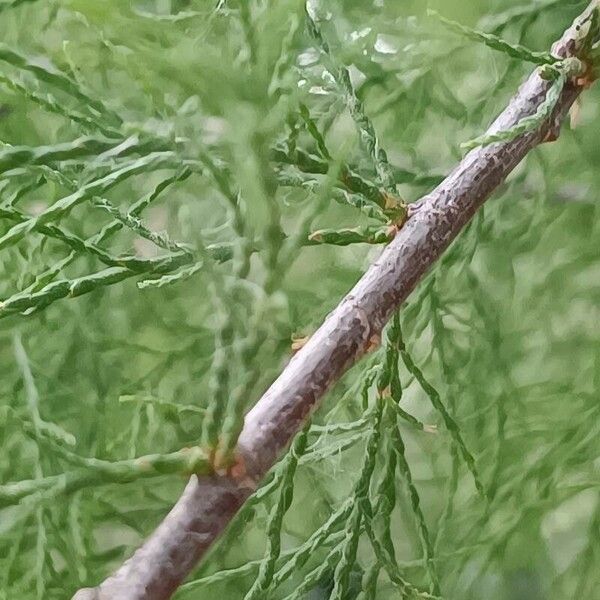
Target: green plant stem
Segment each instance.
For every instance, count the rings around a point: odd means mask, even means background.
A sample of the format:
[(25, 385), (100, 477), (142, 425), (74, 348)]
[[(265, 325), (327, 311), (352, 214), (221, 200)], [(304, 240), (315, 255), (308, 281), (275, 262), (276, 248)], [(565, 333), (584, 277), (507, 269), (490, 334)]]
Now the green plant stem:
[(0, 508), (16, 504), (27, 497), (46, 492), (70, 494), (81, 489), (115, 483), (126, 483), (142, 479), (171, 474), (188, 475), (192, 473), (205, 474), (210, 472), (210, 465), (204, 450), (197, 448), (188, 448), (168, 454), (156, 454), (144, 456), (135, 459), (112, 462), (98, 459), (77, 457), (71, 454), (71, 458), (80, 463), (81, 468), (63, 473), (31, 480), (25, 480), (0, 486)]

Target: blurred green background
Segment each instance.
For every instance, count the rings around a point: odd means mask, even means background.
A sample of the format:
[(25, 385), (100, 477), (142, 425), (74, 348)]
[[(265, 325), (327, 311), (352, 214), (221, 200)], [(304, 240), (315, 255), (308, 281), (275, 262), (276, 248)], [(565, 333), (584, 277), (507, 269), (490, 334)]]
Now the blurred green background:
[[(403, 371), (404, 408), (434, 429), (428, 433), (402, 424), (407, 457), (435, 549), (434, 561), (444, 598), (497, 600), (600, 599), (600, 308), (598, 89), (591, 89), (558, 142), (535, 150), (495, 195), (411, 297), (401, 315), (406, 343), (413, 357), (455, 418), (491, 498), (481, 499), (440, 418), (415, 380)], [(0, 3), (0, 42), (48, 69), (51, 64), (122, 119), (120, 133), (176, 140), (178, 161), (212, 156), (227, 184), (244, 198), (239, 226), (216, 178), (198, 172), (169, 186), (142, 215), (147, 227), (194, 247), (269, 238), (278, 222), (288, 237), (323, 227), (351, 227), (369, 222), (357, 209), (328, 201), (332, 182), (323, 176), (316, 192), (281, 184), (270, 149), (297, 131), (298, 144), (314, 153), (315, 143), (297, 117), (299, 105), (307, 106), (335, 161), (347, 160), (368, 178), (375, 176), (339, 90), (323, 70), (311, 39), (304, 32), (301, 1), (250, 1), (249, 17), (235, 0), (49, 1)], [(21, 423), (28, 415), (27, 364), (37, 391), (40, 416), (75, 436), (77, 454), (113, 460), (174, 450), (197, 442), (203, 416), (168, 404), (206, 406), (218, 383), (212, 379), (215, 337), (225, 313), (234, 323), (233, 340), (225, 349), (231, 372), (228, 391), (250, 383), (246, 407), (256, 401), (291, 356), (291, 338), (310, 335), (382, 250), (370, 245), (289, 247), (274, 241), (252, 256), (248, 275), (233, 293), (219, 296), (215, 282), (239, 283), (239, 264), (213, 265), (171, 286), (138, 289), (135, 276), (77, 298), (63, 298), (32, 314), (0, 314), (0, 479), (2, 483), (63, 472), (68, 466), (27, 436)], [(461, 158), (461, 143), (481, 133), (505, 105), (531, 67), (449, 33), (424, 15), (427, 9), (544, 51), (587, 3), (498, 0), (332, 0), (317, 7), (334, 56), (349, 67), (353, 83), (396, 170), (400, 193), (410, 202), (419, 198)], [(186, 478), (173, 476), (151, 481), (87, 489), (67, 497), (58, 492), (0, 510), (0, 598), (69, 598), (80, 586), (98, 584), (153, 530), (181, 491)], [(0, 62), (0, 140), (4, 146), (49, 146), (99, 132), (79, 115), (98, 117), (85, 103), (10, 61)], [(302, 462), (281, 539), (284, 550), (303, 542), (348, 494), (363, 455), (364, 436), (343, 451), (344, 437), (324, 435), (313, 442), (324, 458)], [(19, 210), (33, 215), (69, 193), (61, 172), (78, 186), (125, 163), (123, 157), (89, 156), (52, 164), (53, 174), (31, 164), (2, 175), (0, 203), (19, 197)], [(69, 254), (62, 243), (31, 231), (21, 242), (0, 251), (0, 299), (15, 296)], [(194, 578), (262, 558), (266, 515), (273, 501), (266, 499), (235, 539), (219, 546)], [(412, 584), (426, 584), (421, 544), (407, 491), (400, 478), (392, 532), (399, 564)], [(377, 353), (353, 369), (328, 396), (315, 422), (332, 423), (358, 419), (361, 404), (357, 392), (366, 366), (381, 359)], [(177, 170), (161, 169), (130, 177), (105, 196), (123, 212)], [(252, 569), (208, 585), (187, 585), (177, 599), (243, 598), (257, 571)], [(84, 238), (96, 234), (112, 217), (87, 201), (60, 220), (60, 225)], [(153, 257), (163, 251), (126, 228), (104, 244), (113, 253)], [(71, 280), (103, 269), (95, 256), (82, 252), (53, 277)], [(239, 359), (236, 345), (258, 331), (265, 341), (249, 362)], [(318, 548), (307, 568), (272, 595), (283, 599), (326, 551)], [(356, 598), (362, 571), (372, 562), (372, 550), (361, 541), (356, 569)], [(377, 599), (401, 597), (382, 574)], [(330, 581), (324, 579), (307, 598), (326, 598)], [(0, 234), (14, 224), (1, 213)]]

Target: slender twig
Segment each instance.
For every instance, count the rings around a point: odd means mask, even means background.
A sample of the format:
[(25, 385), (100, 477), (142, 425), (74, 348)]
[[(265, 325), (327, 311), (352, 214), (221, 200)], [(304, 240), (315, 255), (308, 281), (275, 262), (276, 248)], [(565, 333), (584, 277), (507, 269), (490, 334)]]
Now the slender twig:
[[(533, 148), (546, 141), (557, 138), (561, 124), (575, 100), (590, 81), (569, 80), (562, 91), (551, 116), (536, 129), (512, 140), (499, 142), (472, 150), (437, 188), (414, 205), (409, 219), (383, 253), (305, 345), (294, 357), (271, 387), (247, 415), (237, 446), (237, 461), (230, 471), (213, 477), (192, 477), (179, 501), (160, 525), (137, 552), (97, 588), (82, 590), (74, 597), (78, 600), (160, 600), (169, 598), (218, 537), (317, 406), (320, 400), (333, 383), (372, 346), (387, 321), (484, 202)], [(489, 130), (489, 134), (509, 129), (522, 119), (535, 114), (544, 101), (552, 84), (535, 71)], [(562, 58), (580, 53), (584, 44), (579, 33), (592, 19), (593, 3), (552, 49), (552, 56)]]
[(187, 475), (191, 473), (205, 473), (210, 471), (209, 462), (204, 452), (198, 447), (193, 447), (166, 454), (152, 454), (132, 459), (113, 462), (92, 458), (82, 457), (64, 449), (59, 452), (63, 458), (75, 464), (79, 468), (56, 475), (51, 475), (44, 477), (40, 474), (36, 479), (18, 481), (0, 486), (0, 507), (11, 506), (32, 495), (47, 492), (66, 492), (70, 493), (93, 486), (114, 483), (124, 483), (169, 474), (182, 473)]

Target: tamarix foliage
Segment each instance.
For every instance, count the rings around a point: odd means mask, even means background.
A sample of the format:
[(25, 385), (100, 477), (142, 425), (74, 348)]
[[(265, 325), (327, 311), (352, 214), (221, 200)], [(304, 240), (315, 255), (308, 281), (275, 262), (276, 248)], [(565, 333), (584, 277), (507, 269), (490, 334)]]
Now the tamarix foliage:
[[(414, 202), (436, 186), (466, 150), (526, 136), (550, 118), (569, 80), (590, 77), (589, 63), (552, 55), (551, 43), (587, 3), (550, 0), (404, 0), (277, 0), (2, 0), (0, 15), (0, 599), (67, 599), (79, 588), (97, 585), (129, 557), (168, 512), (190, 476), (232, 466), (245, 413), (406, 221)], [(600, 299), (598, 92), (592, 90), (576, 105), (557, 145), (546, 144), (532, 153), (454, 243), (397, 314), (366, 357), (337, 384), (201, 565), (174, 595), (179, 600), (318, 600), (595, 598), (600, 580)], [(540, 110), (506, 130), (482, 134), (528, 73), (536, 67), (550, 83)], [(586, 57), (596, 60), (597, 15), (586, 34)]]

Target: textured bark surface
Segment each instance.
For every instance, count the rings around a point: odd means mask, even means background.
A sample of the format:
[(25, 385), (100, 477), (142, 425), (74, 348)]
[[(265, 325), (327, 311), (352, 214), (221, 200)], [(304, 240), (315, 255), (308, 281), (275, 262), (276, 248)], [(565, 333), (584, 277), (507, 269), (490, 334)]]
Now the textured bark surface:
[[(377, 260), (287, 366), (276, 381), (248, 414), (238, 444), (239, 455), (246, 468), (245, 477), (192, 477), (180, 499), (161, 524), (137, 552), (97, 588), (80, 590), (73, 600), (161, 600), (169, 598), (234, 516), (253, 489), (282, 453), (330, 386), (364, 354), (390, 317), (482, 204), (531, 150), (541, 143), (556, 138), (562, 123), (573, 103), (584, 87), (584, 82), (570, 82), (563, 92), (552, 117), (538, 130), (510, 142), (498, 143), (471, 151), (438, 187), (412, 207), (410, 218)], [(534, 114), (544, 100), (550, 85), (536, 72), (529, 78), (488, 131), (495, 132), (509, 128), (525, 116)], [(578, 29), (574, 24), (553, 48), (554, 54), (564, 57), (578, 53)], [(576, 23), (580, 24), (590, 16), (589, 8)]]

